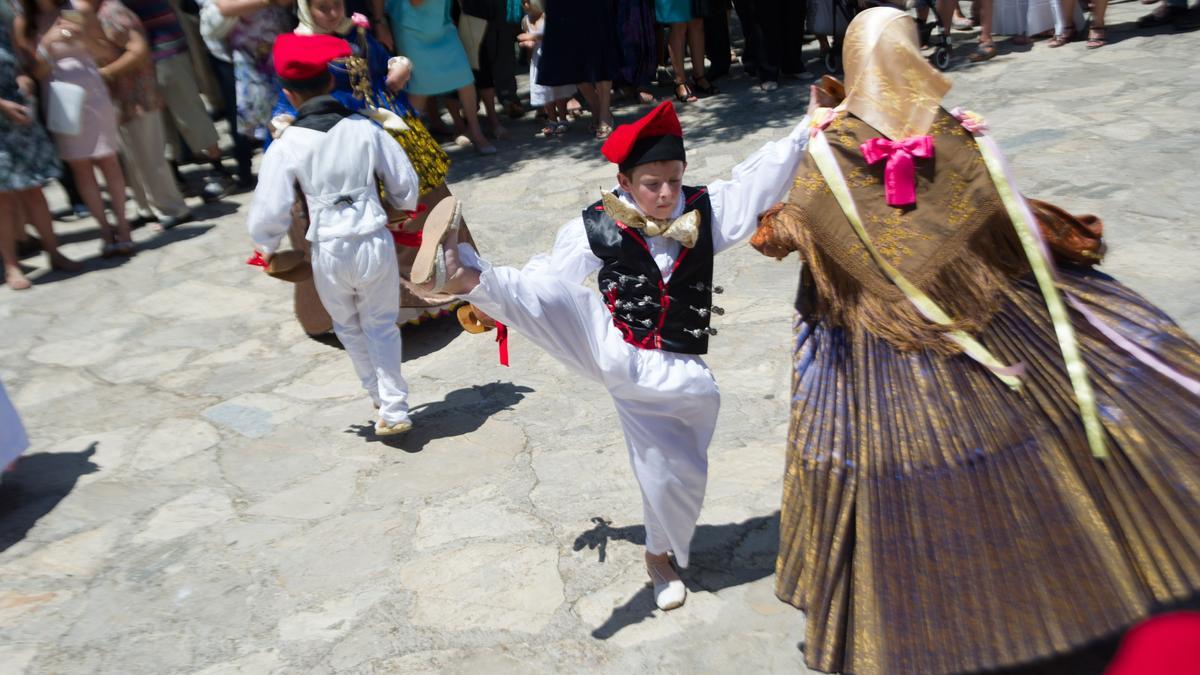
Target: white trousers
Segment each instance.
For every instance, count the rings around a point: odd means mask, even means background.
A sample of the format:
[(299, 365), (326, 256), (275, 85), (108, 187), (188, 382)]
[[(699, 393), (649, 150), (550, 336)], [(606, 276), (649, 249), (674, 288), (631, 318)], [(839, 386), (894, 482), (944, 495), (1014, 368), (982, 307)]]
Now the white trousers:
[(358, 237), (345, 237), (316, 242), (312, 245), (312, 263), (315, 287), (322, 303), (332, 319), (334, 330), (351, 360), (364, 388), (379, 407), (381, 418), (389, 424), (408, 420), (407, 385), (401, 373), (402, 349), (401, 336), (397, 324), (400, 284), (394, 241), (386, 228)]
[(493, 267), (475, 258), (473, 251), (464, 245), (460, 249), (464, 263), (482, 270), (478, 287), (463, 297), (489, 315), (517, 331), (575, 371), (605, 386), (614, 400), (636, 478), (643, 498), (647, 551), (656, 555), (672, 550), (680, 567), (688, 567), (690, 544), (703, 502), (707, 477), (707, 451), (714, 432), (720, 402), (719, 389), (709, 369), (700, 357), (656, 350), (641, 350), (625, 342), (597, 292), (545, 275), (503, 267)]

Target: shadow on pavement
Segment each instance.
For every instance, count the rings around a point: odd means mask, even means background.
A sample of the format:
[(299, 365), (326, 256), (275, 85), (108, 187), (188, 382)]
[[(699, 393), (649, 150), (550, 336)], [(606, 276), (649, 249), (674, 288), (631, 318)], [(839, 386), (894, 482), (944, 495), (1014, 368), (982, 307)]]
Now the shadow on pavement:
[[(773, 574), (778, 547), (779, 512), (766, 516), (754, 517), (743, 522), (718, 525), (703, 524), (697, 527), (692, 544), (690, 566), (680, 574), (690, 591), (701, 590), (713, 592), (759, 580)], [(622, 606), (615, 608), (610, 618), (592, 632), (594, 639), (607, 640), (625, 628), (654, 617), (656, 610), (651, 587), (645, 586)], [(579, 535), (574, 544), (575, 552), (586, 548), (598, 551), (599, 562), (606, 561), (606, 546), (609, 541), (625, 541), (644, 546), (645, 531), (642, 525), (613, 528), (610, 521), (595, 516), (593, 528)]]
[[(182, 225), (159, 233), (152, 238), (137, 243), (136, 252), (147, 252), (178, 242), (198, 237), (215, 227), (214, 223), (196, 223)], [(131, 261), (134, 256), (116, 256), (104, 259), (97, 255), (93, 257), (80, 259), (87, 265), (83, 271), (75, 273), (60, 272), (52, 270), (31, 279), (38, 285), (45, 285), (72, 278), (92, 272), (120, 267)], [(81, 241), (92, 237), (88, 236), (76, 239)], [(64, 243), (68, 238), (65, 236), (59, 239)]]
[(99, 468), (89, 459), (96, 453), (97, 443), (93, 442), (83, 451), (71, 453), (42, 453), (25, 456), (19, 459), (13, 469), (0, 480), (0, 553), (22, 540), (41, 518), (49, 513), (70, 493), (81, 476), (95, 472)]
[(449, 392), (443, 400), (414, 406), (410, 411), (414, 426), (412, 430), (400, 437), (375, 437), (373, 423), (351, 426), (347, 431), (373, 442), (377, 442), (410, 453), (420, 452), (431, 440), (460, 436), (477, 430), (492, 416), (501, 411), (509, 410), (534, 390), (530, 387), (515, 385), (509, 382), (495, 382), (483, 385), (477, 385)]

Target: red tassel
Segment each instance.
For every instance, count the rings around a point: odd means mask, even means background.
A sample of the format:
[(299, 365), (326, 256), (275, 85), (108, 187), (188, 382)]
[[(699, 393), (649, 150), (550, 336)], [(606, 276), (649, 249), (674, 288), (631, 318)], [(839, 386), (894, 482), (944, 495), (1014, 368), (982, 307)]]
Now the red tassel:
[(508, 367), (509, 363), (508, 338), (508, 328), (502, 323), (497, 321), (495, 325), (496, 327), (496, 342), (498, 343), (499, 359), (501, 365)]
[(247, 266), (248, 265), (266, 268), (268, 264), (260, 251), (255, 251), (253, 256), (246, 261)]

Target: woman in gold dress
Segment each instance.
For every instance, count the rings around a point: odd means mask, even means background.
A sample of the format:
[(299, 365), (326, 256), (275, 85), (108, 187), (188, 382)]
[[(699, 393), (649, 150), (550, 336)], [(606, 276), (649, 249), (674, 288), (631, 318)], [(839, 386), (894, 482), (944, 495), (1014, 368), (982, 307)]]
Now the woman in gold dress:
[(846, 87), (837, 106), (821, 115), (788, 201), (765, 215), (752, 244), (777, 259), (797, 250), (803, 263), (795, 335), (793, 402), (783, 500), (776, 594), (807, 613), (806, 663), (817, 670), (862, 673), (942, 673), (986, 670), (1042, 660), (1115, 633), (1165, 605), (1196, 596), (1200, 581), (1200, 347), (1159, 309), (1090, 265), (1047, 256), (1042, 237), (1059, 241), (1054, 225), (1075, 225), (1091, 236), (1091, 246), (1060, 251), (1086, 263), (1098, 260), (1095, 222), (1060, 214), (1039, 229), (978, 117), (947, 112), (939, 105), (950, 83), (920, 58), (915, 25), (904, 12), (881, 7), (858, 14), (845, 36)]

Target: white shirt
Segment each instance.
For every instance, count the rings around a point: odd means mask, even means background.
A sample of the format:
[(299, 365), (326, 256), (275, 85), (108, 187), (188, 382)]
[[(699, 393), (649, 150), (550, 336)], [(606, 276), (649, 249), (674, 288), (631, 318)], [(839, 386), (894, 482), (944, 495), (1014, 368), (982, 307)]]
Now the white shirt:
[[(387, 226), (388, 217), (379, 199), (378, 182), (382, 182), (389, 204), (396, 209), (411, 210), (416, 208), (420, 182), (400, 145), (376, 124), (359, 115), (350, 115), (324, 132), (293, 124), (270, 146), (261, 163), (258, 182), (247, 218), (248, 229), (257, 249), (269, 256), (275, 252), (291, 225), (291, 209), (298, 187), (307, 201), (310, 223), (306, 238), (312, 243), (342, 237), (367, 235)], [(306, 103), (297, 122), (304, 118)]]
[[(807, 116), (785, 137), (767, 144), (733, 169), (731, 179), (712, 182), (706, 186), (712, 208), (712, 230), (714, 253), (719, 253), (746, 239), (756, 230), (759, 216), (772, 206), (786, 197), (808, 142), (809, 122)], [(602, 267), (602, 262), (591, 250), (582, 216), (573, 219), (560, 228), (552, 252), (536, 256), (525, 265), (524, 272), (546, 273), (578, 284)], [(682, 246), (678, 241), (659, 236), (645, 238), (652, 256), (666, 281), (669, 277)], [(643, 213), (628, 193), (618, 189), (617, 194), (624, 203)], [(684, 211), (684, 197), (682, 192), (670, 218), (678, 218)]]

